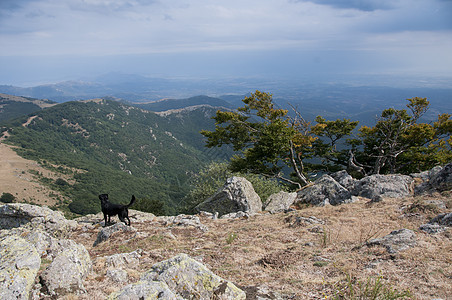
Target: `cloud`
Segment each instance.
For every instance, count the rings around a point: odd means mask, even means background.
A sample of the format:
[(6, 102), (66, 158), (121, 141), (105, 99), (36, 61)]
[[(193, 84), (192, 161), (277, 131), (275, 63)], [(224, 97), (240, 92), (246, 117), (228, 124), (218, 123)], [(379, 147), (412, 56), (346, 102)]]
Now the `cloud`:
[(348, 9), (354, 9), (364, 11), (387, 10), (393, 8), (394, 0), (299, 0), (297, 1), (311, 2), (317, 4), (330, 6), (335, 8)]

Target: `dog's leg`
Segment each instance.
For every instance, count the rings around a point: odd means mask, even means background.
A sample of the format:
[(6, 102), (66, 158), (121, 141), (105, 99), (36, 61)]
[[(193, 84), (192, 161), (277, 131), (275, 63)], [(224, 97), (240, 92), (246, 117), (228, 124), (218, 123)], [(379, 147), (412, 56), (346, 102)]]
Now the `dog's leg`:
[(108, 215), (104, 214), (104, 227), (108, 226), (107, 225), (107, 216)]

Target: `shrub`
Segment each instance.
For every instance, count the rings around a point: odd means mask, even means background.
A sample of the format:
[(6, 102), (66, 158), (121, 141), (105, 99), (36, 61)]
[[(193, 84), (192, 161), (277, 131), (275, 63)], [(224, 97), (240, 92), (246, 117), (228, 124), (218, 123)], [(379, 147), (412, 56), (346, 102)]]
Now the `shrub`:
[(3, 193), (1, 197), (0, 196), (0, 201), (6, 203), (13, 203), (15, 201), (16, 197), (10, 193)]

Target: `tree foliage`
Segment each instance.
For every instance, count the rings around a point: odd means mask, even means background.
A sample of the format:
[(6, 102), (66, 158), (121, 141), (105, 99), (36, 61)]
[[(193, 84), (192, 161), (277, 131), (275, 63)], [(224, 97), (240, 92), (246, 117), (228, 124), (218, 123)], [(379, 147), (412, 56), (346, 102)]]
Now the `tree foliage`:
[(234, 150), (240, 152), (232, 158), (230, 165), (231, 170), (235, 172), (249, 172), (277, 178), (293, 183), (298, 183), (283, 175), (282, 169), (287, 165), (291, 166), (299, 182), (306, 185), (309, 181), (303, 171), (303, 159), (310, 155), (300, 150), (310, 148), (312, 143), (315, 139), (311, 136), (309, 131), (302, 131), (303, 127), (309, 127), (308, 123), (296, 118), (289, 118), (287, 110), (275, 108), (271, 94), (258, 91), (243, 100), (245, 105), (234, 111), (218, 111), (215, 117), (216, 125), (215, 131), (200, 131), (207, 139), (207, 147), (221, 146), (227, 144), (231, 144)]
[[(244, 106), (234, 111), (218, 111), (215, 117), (216, 125), (215, 131), (201, 131), (207, 138), (207, 148), (230, 144), (238, 154), (232, 158), (229, 166), (232, 171), (244, 171), (282, 179), (289, 182), (297, 182), (299, 186), (308, 184), (308, 171), (325, 171), (330, 172), (345, 168), (351, 173), (362, 175), (402, 172), (407, 173), (421, 171), (439, 164), (444, 164), (452, 160), (452, 120), (449, 114), (438, 115), (438, 120), (432, 123), (423, 123), (419, 121), (428, 109), (429, 103), (426, 98), (416, 97), (408, 100), (407, 109), (388, 108), (383, 111), (373, 127), (363, 126), (356, 132), (358, 122), (347, 119), (327, 120), (321, 116), (317, 117), (314, 127), (302, 117), (300, 112), (295, 109), (291, 117), (286, 110), (276, 108), (271, 94), (258, 91), (243, 100)], [(283, 170), (287, 166), (291, 167), (295, 180), (285, 177)]]

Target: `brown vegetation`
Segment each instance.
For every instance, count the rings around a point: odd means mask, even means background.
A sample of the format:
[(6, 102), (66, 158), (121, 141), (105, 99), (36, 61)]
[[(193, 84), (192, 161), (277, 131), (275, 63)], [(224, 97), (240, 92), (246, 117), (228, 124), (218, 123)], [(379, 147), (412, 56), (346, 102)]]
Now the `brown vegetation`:
[[(450, 230), (434, 235), (421, 232), (418, 228), (444, 209), (431, 204), (430, 200), (441, 200), (450, 209), (452, 202), (450, 193), (433, 197), (397, 199), (386, 199), (382, 202), (370, 204), (366, 198), (353, 203), (339, 206), (311, 207), (285, 214), (262, 214), (246, 219), (226, 219), (214, 220), (202, 217), (202, 223), (210, 228), (205, 233), (193, 227), (167, 227), (157, 218), (144, 222), (134, 222), (134, 211), (130, 211), (133, 226), (139, 233), (121, 233), (112, 236), (110, 240), (95, 247), (91, 247), (101, 227), (82, 227), (71, 237), (88, 249), (94, 262), (94, 271), (85, 284), (89, 293), (81, 299), (102, 298), (130, 283), (138, 280), (141, 273), (147, 270), (155, 263), (171, 257), (179, 253), (185, 253), (203, 262), (216, 274), (239, 285), (249, 292), (248, 298), (253, 299), (252, 294), (256, 286), (266, 286), (269, 291), (286, 295), (286, 299), (334, 299), (334, 295), (352, 289), (358, 294), (366, 284), (373, 286), (380, 284), (389, 289), (401, 292), (409, 290), (411, 295), (407, 299), (429, 299), (436, 298), (447, 299), (452, 293), (452, 238)], [(365, 242), (401, 228), (415, 230), (418, 244), (413, 248), (391, 255), (380, 246), (368, 247)], [(130, 265), (126, 268), (129, 278), (127, 283), (114, 283), (106, 276), (105, 255), (131, 252), (137, 249), (143, 249), (143, 255), (138, 265)], [(296, 222), (297, 217), (312, 217), (324, 222), (317, 223)]]

